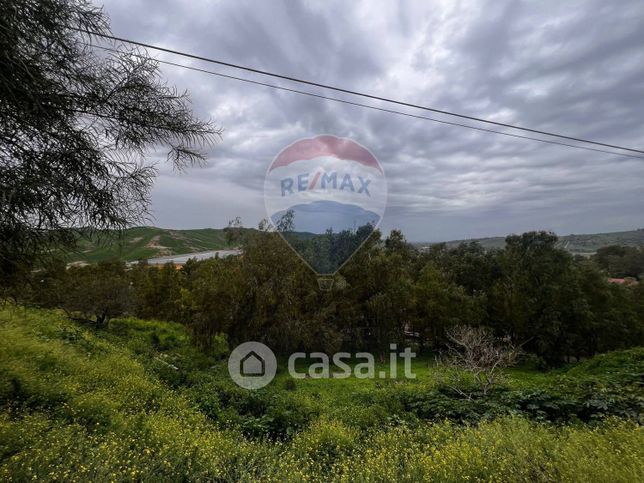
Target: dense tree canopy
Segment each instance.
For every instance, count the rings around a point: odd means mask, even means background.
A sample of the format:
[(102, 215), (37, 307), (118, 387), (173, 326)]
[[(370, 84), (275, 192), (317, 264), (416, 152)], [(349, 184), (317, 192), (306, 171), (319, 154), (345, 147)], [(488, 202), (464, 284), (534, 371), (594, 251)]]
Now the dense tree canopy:
[[(331, 352), (342, 348), (352, 351), (369, 350), (377, 354), (387, 355), (391, 343), (416, 343), (419, 351), (442, 350), (449, 344), (448, 333), (456, 326), (488, 327), (496, 337), (507, 337), (527, 353), (537, 356), (545, 364), (556, 365), (571, 357), (585, 357), (597, 353), (644, 343), (644, 300), (642, 285), (624, 286), (608, 283), (606, 274), (590, 259), (577, 260), (556, 246), (556, 236), (541, 231), (508, 237), (505, 249), (485, 252), (478, 244), (464, 244), (453, 249), (439, 244), (423, 254), (408, 244), (398, 230), (383, 240), (376, 230), (352, 259), (337, 273), (332, 291), (320, 291), (313, 272), (274, 231), (242, 231), (238, 222), (235, 229), (243, 248), (244, 256), (190, 262), (178, 271), (172, 264), (161, 268), (141, 266), (115, 274), (116, 264), (82, 268), (38, 276), (44, 280), (32, 300), (41, 304), (74, 308), (87, 316), (87, 309), (96, 309), (95, 318), (114, 315), (115, 308), (144, 317), (174, 320), (187, 324), (199, 345), (207, 348), (216, 335), (224, 334), (231, 345), (250, 340), (261, 340), (278, 352), (321, 350)], [(110, 286), (129, 289), (118, 293), (128, 299), (118, 302), (103, 289)], [(112, 282), (92, 283), (89, 279), (112, 276)], [(78, 295), (89, 299), (79, 304)], [(92, 301), (105, 296), (106, 301)], [(124, 285), (124, 276), (131, 282)]]
[(628, 277), (644, 279), (644, 247), (609, 246), (598, 249), (593, 258), (600, 267), (613, 277)]

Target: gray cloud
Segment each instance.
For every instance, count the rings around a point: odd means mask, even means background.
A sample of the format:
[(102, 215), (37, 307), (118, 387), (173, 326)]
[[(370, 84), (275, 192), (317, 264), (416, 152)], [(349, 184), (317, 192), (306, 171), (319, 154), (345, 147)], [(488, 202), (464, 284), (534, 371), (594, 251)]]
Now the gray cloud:
[[(644, 4), (637, 0), (614, 3), (598, 1), (542, 2), (357, 2), (145, 1), (107, 0), (105, 6), (115, 34), (228, 61), (487, 118), (626, 146), (644, 147)], [(644, 226), (643, 161), (477, 132), (315, 99), (162, 65), (163, 75), (180, 89), (189, 89), (197, 115), (211, 117), (225, 129), (223, 142), (211, 150), (207, 166), (176, 174), (163, 165), (154, 189), (152, 207), (157, 225), (179, 228), (221, 226), (239, 214), (249, 226), (265, 216), (262, 197), (263, 180), (268, 164), (282, 148), (299, 138), (324, 133), (351, 137), (368, 147), (383, 163), (389, 182), (389, 203), (382, 228), (400, 227), (411, 240), (436, 240), (504, 234), (532, 229), (552, 229), (562, 234), (630, 229)], [(239, 76), (237, 71), (153, 52), (153, 56)], [(266, 80), (246, 72), (243, 77)], [(412, 114), (428, 114), (405, 108)]]

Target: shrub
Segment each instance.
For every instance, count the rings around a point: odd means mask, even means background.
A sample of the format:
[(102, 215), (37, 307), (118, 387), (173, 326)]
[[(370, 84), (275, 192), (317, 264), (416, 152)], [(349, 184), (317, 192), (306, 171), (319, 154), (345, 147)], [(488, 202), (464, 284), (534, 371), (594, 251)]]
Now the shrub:
[(325, 466), (331, 463), (336, 459), (350, 452), (357, 447), (359, 434), (357, 430), (337, 421), (331, 421), (322, 419), (312, 423), (307, 429), (296, 435), (291, 444), (292, 449), (297, 452), (300, 457), (304, 459), (310, 459), (320, 464)]
[(627, 350), (617, 351), (597, 355), (592, 358), (582, 362), (565, 372), (569, 376), (577, 378), (587, 376), (619, 378), (622, 383), (625, 379), (629, 381), (636, 381), (641, 378), (644, 373), (644, 348), (640, 347)]
[[(494, 336), (491, 329), (484, 327), (472, 327), (464, 325), (458, 325), (446, 330), (447, 344), (447, 354), (442, 358), (442, 362), (452, 370), (445, 373), (446, 377), (443, 383), (461, 395), (471, 399), (474, 393), (474, 388), (484, 396), (502, 381), (504, 369), (515, 365), (520, 353), (519, 349), (513, 346), (509, 338), (500, 339)], [(464, 381), (462, 375), (467, 374), (468, 378)]]

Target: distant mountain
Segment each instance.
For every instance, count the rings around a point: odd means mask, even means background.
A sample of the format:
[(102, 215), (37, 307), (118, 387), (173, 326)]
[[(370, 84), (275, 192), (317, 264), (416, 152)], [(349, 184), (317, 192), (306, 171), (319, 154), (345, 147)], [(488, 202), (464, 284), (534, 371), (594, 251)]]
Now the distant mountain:
[[(366, 210), (357, 205), (342, 203), (326, 200), (303, 204), (294, 205), (288, 209), (293, 212), (294, 231), (321, 234), (325, 233), (330, 228), (335, 233), (346, 230), (354, 230), (366, 224), (376, 225), (380, 221), (380, 216), (374, 212)], [(272, 218), (273, 224), (277, 225), (280, 219), (286, 214), (287, 209), (273, 214)]]
[(77, 250), (68, 257), (69, 262), (87, 262), (91, 263), (114, 258), (129, 261), (159, 257), (230, 248), (226, 241), (224, 230), (209, 228), (203, 229), (181, 230), (166, 229), (146, 226), (127, 229), (120, 233), (109, 231), (102, 232), (100, 236), (80, 237)]
[[(574, 254), (590, 255), (594, 253), (600, 248), (612, 245), (629, 246), (644, 246), (644, 229), (640, 229), (631, 231), (591, 234), (573, 234), (559, 237), (558, 246)], [(479, 243), (486, 249), (499, 249), (505, 247), (505, 237), (492, 237), (487, 238), (460, 240), (456, 240), (445, 242), (450, 247), (455, 247), (462, 243), (466, 242), (475, 241)], [(416, 247), (428, 246), (435, 243), (416, 243)]]

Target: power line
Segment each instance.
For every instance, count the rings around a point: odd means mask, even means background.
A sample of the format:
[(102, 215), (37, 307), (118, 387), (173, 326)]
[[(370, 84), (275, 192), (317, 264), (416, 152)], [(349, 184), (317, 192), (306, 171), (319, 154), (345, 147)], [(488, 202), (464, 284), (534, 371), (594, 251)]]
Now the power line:
[[(369, 109), (448, 125), (460, 127), (478, 131), (492, 133), (520, 139), (525, 139), (544, 143), (557, 145), (620, 156), (631, 158), (644, 159), (644, 157), (640, 156), (606, 150), (545, 139), (511, 133), (439, 119), (404, 112), (370, 105), (347, 100), (286, 87), (254, 80), (234, 76), (200, 68), (158, 59), (152, 59), (156, 62), (229, 79), (262, 86), (293, 93), (345, 104)], [(116, 49), (95, 45), (90, 46), (111, 52), (120, 53)], [(137, 54), (131, 54), (143, 58), (147, 57)]]
[(490, 120), (416, 104), (406, 102), (347, 89), (289, 76), (213, 59), (206, 57), (157, 46), (133, 40), (88, 30), (74, 29), (87, 34), (112, 40), (122, 42), (207, 62), (294, 82), (322, 88), (357, 96), (404, 106), (451, 116), (513, 129), (579, 142), (644, 154), (644, 150), (637, 149), (611, 144), (545, 131)]

